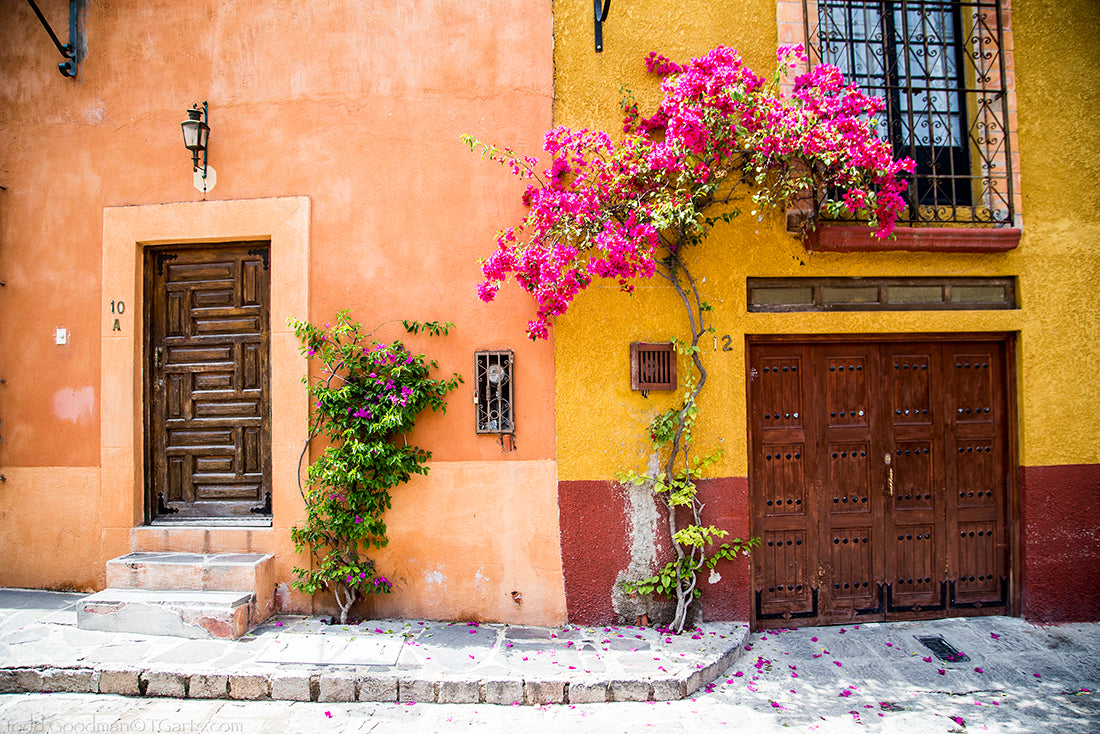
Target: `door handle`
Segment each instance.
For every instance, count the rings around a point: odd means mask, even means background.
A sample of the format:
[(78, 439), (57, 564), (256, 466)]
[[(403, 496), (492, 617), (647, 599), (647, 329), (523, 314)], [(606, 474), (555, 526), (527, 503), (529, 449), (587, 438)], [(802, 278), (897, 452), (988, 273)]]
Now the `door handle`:
[(892, 464), (892, 456), (888, 453), (884, 455), (884, 462), (887, 467), (887, 481), (888, 495), (892, 497), (894, 492), (894, 474)]
[(154, 347), (154, 368), (158, 370), (160, 369), (162, 365), (164, 348), (162, 347)]

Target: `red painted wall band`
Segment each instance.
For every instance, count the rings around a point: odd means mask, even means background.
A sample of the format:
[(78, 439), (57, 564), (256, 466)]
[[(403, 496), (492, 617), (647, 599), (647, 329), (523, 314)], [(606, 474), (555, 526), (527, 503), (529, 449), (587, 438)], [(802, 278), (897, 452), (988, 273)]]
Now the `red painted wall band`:
[(1100, 621), (1100, 464), (1021, 467), (1021, 511), (1023, 572), (1022, 595), (1023, 616), (1030, 621), (1041, 623)]

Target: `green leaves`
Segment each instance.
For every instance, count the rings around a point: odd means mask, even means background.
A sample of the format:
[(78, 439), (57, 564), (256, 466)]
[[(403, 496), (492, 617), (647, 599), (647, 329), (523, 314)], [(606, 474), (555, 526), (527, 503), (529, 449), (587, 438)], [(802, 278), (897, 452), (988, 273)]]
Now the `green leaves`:
[[(407, 443), (403, 435), (412, 430), (417, 416), (425, 410), (446, 411), (445, 396), (463, 381), (457, 373), (444, 381), (430, 376), (437, 365), (422, 354), (412, 354), (400, 340), (387, 344), (374, 339), (344, 309), (336, 314), (335, 322), (320, 327), (294, 318), (289, 320), (305, 356), (319, 364), (319, 376), (305, 379), (311, 399), (310, 438), (324, 436), (329, 443), (307, 470), (308, 487), (301, 489), (306, 511), (305, 523), (290, 530), (298, 553), (308, 548), (315, 562), (312, 569), (295, 569), (295, 587), (309, 594), (326, 587), (336, 594), (343, 619), (356, 598), (365, 593), (390, 593), (391, 582), (375, 573), (374, 562), (362, 554), (364, 548), (381, 548), (387, 544), (384, 514), (391, 506), (391, 489), (409, 480), (415, 474), (427, 474), (431, 452)], [(401, 321), (407, 334), (445, 337), (454, 323)]]

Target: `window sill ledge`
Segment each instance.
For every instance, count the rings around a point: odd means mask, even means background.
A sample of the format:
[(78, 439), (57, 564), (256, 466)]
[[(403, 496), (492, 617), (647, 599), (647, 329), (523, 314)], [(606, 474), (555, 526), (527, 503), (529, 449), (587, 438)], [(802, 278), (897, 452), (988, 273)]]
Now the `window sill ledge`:
[(864, 225), (832, 225), (826, 224), (805, 235), (804, 244), (808, 252), (890, 252), (895, 251), (961, 253), (996, 253), (1010, 251), (1019, 245), (1021, 230), (1017, 228), (928, 228), (898, 227), (894, 229), (895, 239), (884, 240), (872, 237), (870, 228)]

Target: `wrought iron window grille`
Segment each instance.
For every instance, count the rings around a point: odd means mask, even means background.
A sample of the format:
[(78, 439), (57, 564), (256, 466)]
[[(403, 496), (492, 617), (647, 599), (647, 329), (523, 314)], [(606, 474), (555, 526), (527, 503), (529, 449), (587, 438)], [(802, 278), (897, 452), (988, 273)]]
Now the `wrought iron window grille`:
[(811, 64), (828, 63), (838, 66), (848, 79), (866, 92), (886, 99), (886, 108), (879, 116), (879, 134), (891, 142), (896, 157), (910, 156), (918, 165), (908, 187), (908, 211), (901, 225), (967, 224), (1010, 227), (1015, 222), (1003, 13), (999, 0), (803, 0), (806, 45)]
[(515, 434), (514, 411), (514, 397), (513, 352), (509, 350), (475, 352), (475, 392), (476, 434)]

